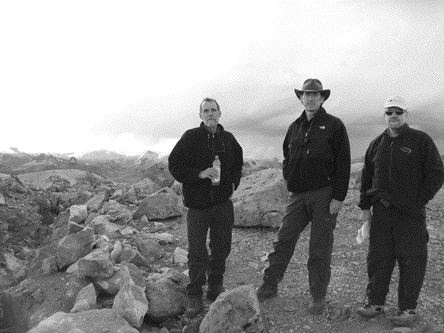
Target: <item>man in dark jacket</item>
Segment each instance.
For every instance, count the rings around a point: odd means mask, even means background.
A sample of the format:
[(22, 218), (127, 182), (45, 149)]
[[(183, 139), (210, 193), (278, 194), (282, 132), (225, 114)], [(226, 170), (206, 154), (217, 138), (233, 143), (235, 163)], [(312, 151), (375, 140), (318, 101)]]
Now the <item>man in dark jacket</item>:
[(361, 218), (366, 224), (370, 223), (370, 232), (369, 247), (367, 259), (368, 280), (367, 291), (368, 303), (357, 311), (367, 317), (373, 317), (383, 313), (392, 273), (397, 260), (400, 273), (398, 292), (398, 312), (390, 318), (395, 324), (405, 324), (417, 319), (416, 306), (426, 271), (428, 234), (426, 226), (425, 206), (442, 186), (444, 177), (443, 164), (437, 148), (432, 140), (426, 133), (409, 127), (406, 122), (408, 114), (405, 100), (399, 96), (393, 96), (388, 98), (384, 105), (387, 128), (384, 132), (371, 142), (366, 154), (362, 175), (359, 206), (362, 210)]
[[(234, 211), (231, 197), (235, 189), (239, 186), (243, 164), (243, 150), (232, 134), (224, 129), (219, 123), (221, 111), (219, 106), (215, 99), (205, 98), (200, 105), (200, 117), (202, 121), (200, 126), (186, 131), (173, 149), (169, 157), (169, 170), (175, 179), (183, 184), (184, 205), (189, 208), (187, 215), (188, 255), (188, 262), (190, 283), (187, 287), (188, 297), (188, 304), (185, 315), (190, 318), (195, 317), (202, 309), (202, 288), (208, 280), (207, 298), (213, 302), (223, 290), (223, 277), (226, 259), (231, 251), (232, 231), (234, 220)], [(219, 174), (218, 170), (212, 166), (217, 156), (220, 163), (220, 182), (213, 184)], [(207, 230), (210, 234), (209, 255), (206, 246)]]
[(287, 209), (277, 236), (277, 240), (274, 244), (274, 252), (268, 255), (269, 267), (264, 271), (263, 283), (256, 292), (260, 301), (277, 295), (277, 285), (282, 279), (293, 253), (300, 234), (311, 221), (308, 267), (310, 291), (312, 298), (308, 311), (314, 314), (323, 313), (326, 303), (325, 299), (330, 278), (331, 270), (330, 266), (333, 242), (333, 233), (336, 223), (336, 219), (347, 193), (350, 173), (350, 145), (345, 127), (340, 119), (327, 113), (322, 106), (330, 94), (330, 90), (323, 90), (321, 82), (316, 79), (309, 79), (304, 82), (302, 90), (295, 89), (295, 93), (302, 103), (305, 109), (300, 116), (290, 126), (284, 139), (283, 148), (284, 157), (283, 166), (283, 175), (290, 193)]

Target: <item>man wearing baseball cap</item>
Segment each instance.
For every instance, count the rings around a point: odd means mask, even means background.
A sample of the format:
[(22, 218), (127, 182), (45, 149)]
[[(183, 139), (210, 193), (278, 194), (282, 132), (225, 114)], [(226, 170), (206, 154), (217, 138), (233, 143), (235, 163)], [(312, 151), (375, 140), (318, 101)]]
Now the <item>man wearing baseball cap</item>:
[(290, 193), (287, 211), (277, 235), (277, 240), (274, 244), (274, 251), (268, 255), (269, 266), (264, 272), (263, 283), (256, 292), (260, 301), (276, 296), (278, 283), (282, 280), (293, 253), (300, 234), (311, 221), (308, 267), (310, 292), (312, 298), (308, 308), (309, 312), (313, 314), (320, 314), (325, 310), (327, 289), (330, 280), (331, 270), (331, 259), (333, 243), (333, 233), (336, 223), (336, 219), (347, 193), (350, 173), (350, 145), (345, 127), (340, 119), (326, 112), (322, 104), (330, 97), (330, 90), (324, 89), (319, 79), (309, 79), (304, 82), (301, 90), (295, 89), (296, 95), (304, 107), (304, 111), (289, 127), (283, 143), (283, 175)]
[(368, 304), (358, 309), (358, 313), (369, 318), (383, 313), (392, 273), (397, 260), (399, 266), (398, 311), (394, 315), (389, 317), (395, 325), (409, 324), (417, 318), (416, 306), (425, 275), (427, 260), (427, 243), (429, 238), (426, 226), (426, 213), (425, 206), (434, 196), (441, 187), (444, 180), (443, 164), (439, 152), (432, 139), (424, 132), (411, 128), (407, 123), (408, 112), (405, 99), (400, 96), (390, 96), (384, 104), (384, 113), (387, 129), (371, 142), (365, 156), (364, 166), (362, 172), (359, 207), (362, 208), (360, 220), (371, 225), (367, 261), (368, 278), (367, 291)]

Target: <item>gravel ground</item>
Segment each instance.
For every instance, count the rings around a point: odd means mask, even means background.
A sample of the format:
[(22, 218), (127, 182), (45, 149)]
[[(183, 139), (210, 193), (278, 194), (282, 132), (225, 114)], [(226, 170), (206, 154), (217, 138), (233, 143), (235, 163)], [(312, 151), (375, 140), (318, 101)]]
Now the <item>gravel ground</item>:
[[(335, 233), (335, 239), (332, 263), (332, 274), (328, 296), (329, 306), (324, 315), (318, 316), (309, 315), (306, 310), (310, 299), (306, 264), (308, 257), (309, 228), (302, 233), (284, 279), (279, 286), (279, 297), (264, 302), (261, 306), (268, 332), (391, 332), (393, 327), (384, 315), (376, 319), (365, 320), (356, 313), (356, 308), (365, 303), (365, 291), (367, 280), (366, 266), (367, 240), (361, 245), (356, 244), (355, 237), (361, 223), (358, 219), (359, 211), (357, 207), (358, 191), (351, 189), (339, 216)], [(442, 332), (444, 321), (444, 224), (443, 226), (444, 214), (440, 201), (440, 195), (428, 207), (428, 227), (430, 235), (428, 268), (418, 307), (421, 319), (411, 327), (413, 332)], [(225, 284), (228, 289), (245, 284), (252, 284), (257, 288), (261, 283), (263, 270), (267, 265), (266, 256), (271, 249), (277, 230), (269, 229), (239, 229), (234, 229), (232, 252), (228, 260)], [(396, 311), (398, 271), (396, 266), (386, 303), (390, 311)]]

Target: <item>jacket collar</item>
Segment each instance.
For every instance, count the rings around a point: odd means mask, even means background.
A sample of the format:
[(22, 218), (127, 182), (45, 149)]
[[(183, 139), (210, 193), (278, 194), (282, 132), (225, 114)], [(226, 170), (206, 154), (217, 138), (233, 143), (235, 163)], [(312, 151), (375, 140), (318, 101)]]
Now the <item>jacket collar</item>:
[[(319, 110), (312, 119), (313, 119), (313, 122), (317, 122), (322, 119), (324, 118), (327, 113), (325, 109), (321, 106)], [(305, 109), (297, 120), (298, 123), (301, 123), (305, 121), (308, 121), (306, 114), (306, 113)]]
[[(203, 122), (203, 120), (200, 124), (200, 129), (206, 133), (211, 133), (205, 126)], [(217, 125), (216, 133), (223, 131), (224, 131), (224, 129), (222, 125), (220, 124)]]
[[(408, 132), (410, 128), (408, 124), (406, 123), (404, 123), (398, 130), (398, 135), (395, 137), (393, 137), (394, 138), (403, 136)], [(390, 134), (390, 130), (388, 127), (384, 132), (385, 135), (391, 138)]]

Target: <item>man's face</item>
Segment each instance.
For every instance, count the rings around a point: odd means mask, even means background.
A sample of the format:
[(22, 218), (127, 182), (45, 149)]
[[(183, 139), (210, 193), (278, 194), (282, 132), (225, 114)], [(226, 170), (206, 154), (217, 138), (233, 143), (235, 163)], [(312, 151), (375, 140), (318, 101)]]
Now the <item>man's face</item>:
[(304, 106), (306, 112), (315, 112), (319, 110), (321, 106), (324, 101), (324, 97), (322, 96), (320, 92), (303, 92), (300, 99), (302, 103)]
[(201, 106), (201, 110), (199, 114), (205, 126), (212, 128), (216, 127), (219, 121), (220, 115), (221, 117), (221, 112), (217, 107), (216, 103), (212, 101), (213, 102), (209, 102), (205, 101)]
[(390, 129), (397, 129), (406, 123), (407, 117), (407, 111), (401, 109), (397, 107), (389, 107), (384, 109), (385, 116), (385, 120), (387, 125)]

